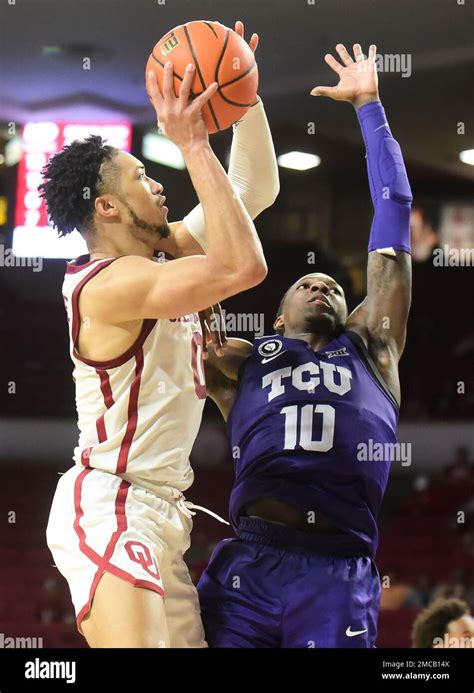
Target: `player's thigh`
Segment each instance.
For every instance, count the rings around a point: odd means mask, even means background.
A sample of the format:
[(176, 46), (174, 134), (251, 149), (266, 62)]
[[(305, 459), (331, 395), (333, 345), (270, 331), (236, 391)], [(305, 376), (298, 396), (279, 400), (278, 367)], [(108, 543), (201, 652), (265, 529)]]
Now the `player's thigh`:
[(206, 639), (210, 648), (229, 647), (253, 647), (258, 648), (279, 647), (281, 617), (280, 576), (283, 555), (281, 551), (265, 546), (237, 539), (221, 541), (214, 551), (208, 566), (199, 580), (198, 590)]
[(135, 586), (125, 580), (106, 572), (102, 577), (96, 589), (90, 611), (80, 624), (89, 646), (96, 648), (118, 647), (129, 648), (148, 648), (169, 647), (169, 637), (163, 597), (153, 590)]
[(308, 555), (297, 556), (291, 554), (288, 561), (288, 578), (285, 594), (285, 614), (282, 647), (309, 648), (370, 648), (374, 646), (377, 629), (377, 619), (380, 596), (380, 582), (374, 563), (367, 557), (332, 557)]
[(202, 623), (198, 596), (196, 588), (192, 581), (188, 568), (181, 554), (173, 554), (171, 560), (167, 560), (166, 554), (161, 563), (161, 576), (165, 593), (165, 602), (170, 644), (174, 648), (202, 648), (207, 647), (204, 635), (204, 629)]

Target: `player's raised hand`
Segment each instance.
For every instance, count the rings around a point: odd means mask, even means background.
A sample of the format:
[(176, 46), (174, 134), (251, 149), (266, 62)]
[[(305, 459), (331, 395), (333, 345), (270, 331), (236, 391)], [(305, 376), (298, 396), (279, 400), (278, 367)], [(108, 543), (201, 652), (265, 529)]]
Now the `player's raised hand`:
[(376, 46), (372, 44), (369, 49), (369, 54), (367, 58), (363, 55), (360, 44), (354, 44), (353, 49), (355, 61), (350, 55), (343, 44), (337, 44), (336, 49), (342, 63), (337, 60), (330, 54), (325, 54), (325, 62), (339, 75), (339, 82), (337, 86), (330, 87), (326, 86), (318, 86), (312, 89), (311, 96), (326, 96), (334, 100), (349, 101), (356, 109), (366, 103), (379, 100), (377, 72), (375, 62)]
[(178, 97), (175, 95), (174, 86), (173, 64), (169, 60), (164, 67), (162, 92), (161, 92), (155, 75), (151, 70), (147, 76), (150, 97), (158, 118), (157, 124), (161, 132), (183, 150), (190, 148), (197, 144), (208, 143), (209, 139), (208, 132), (201, 113), (202, 108), (215, 92), (218, 86), (215, 81), (201, 94), (190, 101), (191, 87), (195, 73), (195, 69), (193, 63), (187, 66), (183, 80), (181, 84)]

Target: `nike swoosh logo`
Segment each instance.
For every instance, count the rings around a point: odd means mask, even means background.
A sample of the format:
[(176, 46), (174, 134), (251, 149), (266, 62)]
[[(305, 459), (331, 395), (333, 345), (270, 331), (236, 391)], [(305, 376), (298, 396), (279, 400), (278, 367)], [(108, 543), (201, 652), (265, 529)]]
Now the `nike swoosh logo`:
[(271, 357), (265, 358), (262, 359), (261, 363), (264, 364), (280, 356), (288, 350), (284, 350), (275, 355)]
[(352, 637), (363, 634), (363, 633), (367, 632), (368, 629), (366, 629), (358, 631), (352, 631), (350, 626), (346, 629), (346, 633), (345, 633), (347, 637)]

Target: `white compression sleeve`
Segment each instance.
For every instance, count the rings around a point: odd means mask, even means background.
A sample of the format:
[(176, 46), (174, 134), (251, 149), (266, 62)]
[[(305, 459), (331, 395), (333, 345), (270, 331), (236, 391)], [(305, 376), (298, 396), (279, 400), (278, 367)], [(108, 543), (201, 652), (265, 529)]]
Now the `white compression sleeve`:
[[(262, 102), (260, 98), (258, 103), (251, 107), (241, 120), (233, 125), (233, 134), (228, 175), (234, 189), (239, 195), (252, 220), (273, 203), (279, 191), (278, 167), (271, 133)], [(200, 203), (183, 219), (186, 228), (204, 250), (206, 249), (204, 212)]]

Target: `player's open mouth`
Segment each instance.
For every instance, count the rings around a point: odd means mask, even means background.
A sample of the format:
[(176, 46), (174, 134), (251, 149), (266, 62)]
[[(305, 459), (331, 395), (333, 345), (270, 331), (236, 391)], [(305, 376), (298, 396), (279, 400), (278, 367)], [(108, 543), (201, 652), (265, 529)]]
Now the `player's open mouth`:
[(332, 310), (331, 306), (326, 300), (319, 297), (315, 297), (311, 299), (308, 302), (323, 306)]

